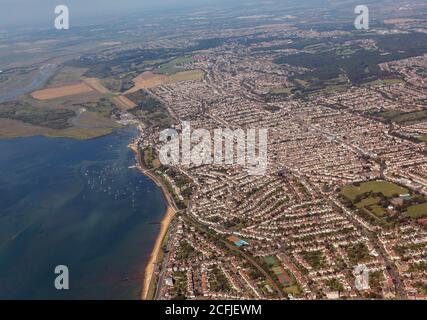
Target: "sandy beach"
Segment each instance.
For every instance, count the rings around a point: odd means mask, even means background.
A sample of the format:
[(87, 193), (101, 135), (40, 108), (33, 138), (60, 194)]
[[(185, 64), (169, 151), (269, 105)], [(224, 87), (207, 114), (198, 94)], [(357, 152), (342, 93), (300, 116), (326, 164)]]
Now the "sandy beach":
[(141, 293), (141, 299), (146, 300), (156, 267), (158, 260), (160, 251), (162, 246), (162, 242), (166, 234), (170, 224), (177, 211), (175, 204), (172, 198), (167, 189), (156, 176), (151, 171), (145, 170), (141, 158), (140, 151), (136, 145), (132, 143), (128, 147), (135, 152), (136, 156), (136, 160), (142, 174), (143, 174), (150, 178), (162, 191), (167, 202), (168, 206), (164, 217), (161, 222), (161, 226), (148, 262), (144, 274), (143, 287)]
[(165, 216), (161, 222), (160, 231), (158, 235), (153, 249), (151, 253), (150, 258), (145, 270), (143, 286), (141, 297), (142, 300), (146, 300), (148, 292), (154, 273), (161, 248), (163, 239), (168, 229), (170, 223), (175, 214), (175, 210), (169, 206), (167, 209)]

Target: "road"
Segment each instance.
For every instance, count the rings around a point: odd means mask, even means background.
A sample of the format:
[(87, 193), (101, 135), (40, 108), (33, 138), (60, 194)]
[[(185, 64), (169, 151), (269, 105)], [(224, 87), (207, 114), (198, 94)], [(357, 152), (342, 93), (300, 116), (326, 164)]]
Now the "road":
[[(272, 285), (280, 298), (285, 298), (282, 290), (275, 280), (265, 271), (263, 267), (258, 264), (255, 259), (245, 252), (239, 248), (233, 245), (219, 236), (215, 235), (217, 241), (222, 243), (229, 249), (239, 255), (248, 262), (252, 265), (268, 280), (269, 280)], [(209, 229), (202, 224), (187, 215), (182, 215), (183, 219), (197, 228), (203, 231), (212, 233), (213, 231)]]
[[(331, 195), (327, 195), (318, 188), (314, 187), (321, 194), (333, 205), (342, 209), (346, 215), (359, 229), (374, 245), (383, 258), (388, 271), (393, 279), (396, 291), (400, 298), (405, 299), (407, 298), (401, 278), (394, 263), (390, 259), (384, 248), (380, 243), (378, 238), (375, 233), (367, 229), (358, 221), (354, 218), (354, 214), (344, 207), (338, 199)], [(349, 148), (354, 152), (369, 158), (380, 164), (381, 170), (381, 176), (384, 177), (386, 170), (386, 165), (377, 158), (366, 152), (359, 147), (348, 143), (342, 139), (333, 136), (334, 140)], [(299, 124), (309, 129), (313, 129), (319, 133), (327, 137), (332, 137), (330, 133), (316, 126), (308, 125), (301, 119), (297, 119)]]

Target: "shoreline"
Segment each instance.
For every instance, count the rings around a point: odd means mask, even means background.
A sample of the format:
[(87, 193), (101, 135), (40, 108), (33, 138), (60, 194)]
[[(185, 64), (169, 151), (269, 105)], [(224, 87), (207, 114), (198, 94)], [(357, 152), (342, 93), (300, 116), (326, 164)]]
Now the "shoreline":
[(157, 237), (155, 242), (154, 247), (151, 253), (150, 258), (145, 268), (144, 274), (143, 285), (141, 293), (141, 300), (146, 300), (149, 292), (150, 286), (153, 280), (154, 275), (158, 262), (160, 251), (162, 250), (162, 246), (163, 240), (175, 215), (175, 211), (172, 207), (168, 206), (164, 217), (161, 222), (160, 232)]
[(165, 199), (167, 208), (160, 223), (160, 229), (151, 252), (149, 260), (145, 266), (142, 290), (141, 291), (141, 300), (146, 300), (151, 286), (161, 250), (163, 240), (177, 211), (175, 204), (169, 193), (169, 192), (162, 182), (152, 173), (144, 169), (143, 162), (142, 164), (140, 151), (136, 145), (133, 143), (128, 146), (136, 154), (137, 167), (140, 172), (154, 182), (161, 190)]

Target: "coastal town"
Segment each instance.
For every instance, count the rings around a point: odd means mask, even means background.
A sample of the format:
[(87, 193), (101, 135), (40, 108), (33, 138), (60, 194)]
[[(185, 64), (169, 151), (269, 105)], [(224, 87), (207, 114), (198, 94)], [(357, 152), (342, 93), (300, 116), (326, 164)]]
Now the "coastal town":
[[(189, 121), (193, 127), (211, 130), (218, 128), (268, 128), (268, 172), (261, 176), (252, 176), (241, 166), (212, 165), (163, 167), (156, 156), (161, 151), (157, 130), (143, 131), (137, 143), (140, 149), (153, 148), (144, 166), (153, 170), (158, 179), (165, 182), (179, 205), (158, 254), (152, 263), (157, 263), (146, 298), (165, 299), (324, 299), (397, 298), (424, 299), (426, 295), (426, 223), (427, 193), (425, 139), (425, 122), (417, 120), (424, 117), (427, 98), (427, 80), (425, 71), (427, 55), (383, 63), (380, 70), (393, 71), (394, 79), (374, 81), (360, 86), (350, 86), (344, 90), (323, 90), (301, 97), (291, 93), (293, 75), (301, 71), (286, 64), (280, 67), (274, 64), (277, 53), (257, 53), (256, 48), (274, 45), (267, 41), (261, 41), (254, 46), (226, 45), (203, 51), (180, 67), (190, 70), (202, 70), (205, 74), (202, 80), (160, 85), (144, 90), (163, 103), (177, 121), (175, 128), (179, 129), (182, 121)], [(358, 266), (363, 266), (369, 274), (368, 286), (361, 289), (355, 286)]]
[[(138, 170), (159, 187), (168, 206), (152, 251), (143, 273), (141, 298), (147, 300), (189, 300), (224, 299), (235, 300), (402, 299), (425, 300), (427, 295), (427, 22), (416, 14), (427, 10), (427, 4), (406, 7), (374, 7), (377, 17), (369, 30), (353, 30), (353, 15), (348, 23), (345, 13), (332, 23), (327, 13), (308, 9), (300, 15), (270, 8), (267, 15), (255, 15), (253, 10), (235, 16), (223, 11), (209, 13), (209, 19), (197, 12), (164, 25), (155, 19), (145, 25), (120, 31), (119, 35), (144, 40), (123, 42), (80, 54), (53, 67), (74, 75), (73, 81), (64, 83), (59, 75), (44, 89), (34, 90), (27, 96), (28, 114), (12, 112), (19, 102), (8, 102), (0, 112), (0, 121), (19, 121), (19, 132), (58, 137), (91, 138), (108, 135), (119, 127), (132, 126), (138, 129), (137, 136), (129, 145), (136, 158), (129, 170)], [(37, 113), (42, 103), (51, 104), (52, 113), (47, 120)], [(265, 163), (261, 163), (263, 150), (261, 132), (266, 132)], [(244, 163), (251, 155), (259, 155), (258, 162)], [(254, 172), (252, 167), (259, 165), (263, 170)], [(178, 142), (176, 149), (170, 147), (173, 141)], [(175, 160), (165, 164), (164, 158)]]

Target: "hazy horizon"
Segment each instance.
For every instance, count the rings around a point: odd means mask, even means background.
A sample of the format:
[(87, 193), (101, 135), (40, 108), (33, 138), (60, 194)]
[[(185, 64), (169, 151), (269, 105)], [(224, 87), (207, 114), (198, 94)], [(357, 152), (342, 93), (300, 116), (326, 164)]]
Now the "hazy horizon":
[(40, 3), (33, 0), (0, 0), (0, 28), (7, 29), (19, 27), (27, 28), (30, 27), (48, 27), (53, 24), (55, 17), (54, 10), (57, 5), (68, 5), (70, 12), (70, 24), (90, 24), (94, 20), (99, 20), (104, 18), (119, 17), (128, 14), (132, 14), (156, 12), (163, 12), (168, 13), (174, 10), (180, 10), (199, 7), (206, 4), (224, 2), (224, 0), (185, 0), (185, 2), (178, 0), (123, 0), (119, 1), (105, 0), (93, 0), (89, 1), (85, 0), (44, 0)]
[[(0, 29), (9, 30), (14, 29), (43, 28), (48, 28), (52, 27), (56, 16), (54, 12), (55, 7), (59, 5), (67, 5), (70, 11), (70, 25), (78, 26), (101, 23), (106, 19), (117, 18), (122, 18), (130, 14), (135, 15), (159, 14), (182, 13), (187, 11), (205, 7), (212, 5), (216, 7), (223, 6), (231, 9), (234, 7), (244, 7), (255, 3), (259, 5), (259, 11), (263, 12), (264, 7), (268, 7), (275, 3), (284, 4), (288, 4), (293, 7), (320, 6), (328, 7), (332, 4), (342, 0), (307, 0), (303, 1), (295, 0), (194, 0), (123, 0), (119, 1), (107, 0), (43, 0), (40, 3), (33, 0), (0, 0)], [(364, 3), (371, 3), (377, 0), (365, 0)], [(357, 1), (355, 0), (345, 0), (344, 3)]]

